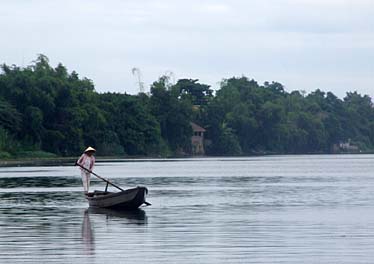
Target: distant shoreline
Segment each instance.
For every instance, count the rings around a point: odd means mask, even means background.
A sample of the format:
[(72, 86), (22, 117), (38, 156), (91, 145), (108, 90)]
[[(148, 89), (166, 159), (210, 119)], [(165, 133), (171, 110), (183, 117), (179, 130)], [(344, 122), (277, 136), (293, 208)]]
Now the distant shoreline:
[[(239, 158), (248, 157), (271, 156), (282, 156), (293, 155), (297, 156), (308, 155), (356, 155), (361, 154), (363, 155), (374, 154), (373, 152), (362, 152), (360, 153), (316, 153), (294, 154), (279, 154), (274, 153), (270, 154), (253, 155), (239, 156), (187, 156), (183, 157), (179, 156), (175, 157), (157, 157), (135, 156), (110, 156), (96, 157), (96, 160), (98, 163), (103, 162), (114, 162), (137, 161), (147, 161), (151, 160), (158, 161), (162, 161), (183, 159), (214, 158)], [(74, 166), (75, 162), (80, 157), (67, 157), (45, 158), (28, 158), (10, 159), (0, 160), (0, 167), (11, 167), (34, 166)]]
[[(6, 167), (29, 166), (74, 166), (79, 156), (74, 157), (67, 157), (45, 158), (26, 158), (10, 159), (6, 159), (0, 160), (0, 167)], [(156, 160), (173, 159), (173, 158), (149, 157), (140, 157), (136, 156), (128, 157), (113, 156), (101, 157), (100, 156), (95, 158), (98, 163), (103, 162), (118, 162), (132, 160), (152, 159)]]
[(18, 159), (0, 160), (0, 167), (5, 167), (26, 166), (34, 166), (59, 165), (68, 165), (70, 162), (73, 166), (75, 164), (74, 163), (77, 158), (69, 157), (65, 158), (22, 158)]

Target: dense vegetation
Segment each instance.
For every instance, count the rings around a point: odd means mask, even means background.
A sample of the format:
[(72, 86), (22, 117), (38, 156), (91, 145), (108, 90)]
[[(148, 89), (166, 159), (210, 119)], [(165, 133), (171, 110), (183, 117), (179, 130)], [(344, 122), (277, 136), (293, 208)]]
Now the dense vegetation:
[(276, 82), (260, 85), (255, 81), (245, 77), (233, 78), (222, 81), (220, 89), (214, 93), (208, 85), (200, 84), (197, 80), (183, 79), (172, 85), (165, 75), (152, 84), (150, 94), (133, 95), (114, 93), (97, 93), (91, 80), (79, 77), (76, 72), (70, 72), (61, 64), (54, 68), (50, 66), (47, 56), (39, 55), (37, 59), (31, 66), (24, 68), (2, 64), (0, 78), (0, 157), (12, 157), (32, 155), (51, 155), (51, 153), (61, 156), (77, 155), (88, 145), (96, 147), (101, 155), (141, 155), (164, 156), (191, 152), (191, 130), (190, 121), (196, 122), (207, 129), (207, 155), (234, 155), (260, 153), (329, 153), (335, 143), (350, 141), (364, 151), (369, 151), (374, 148), (374, 110), (370, 96), (349, 92), (344, 99), (337, 98), (333, 93), (317, 90), (307, 95), (299, 91), (286, 92), (281, 84)]

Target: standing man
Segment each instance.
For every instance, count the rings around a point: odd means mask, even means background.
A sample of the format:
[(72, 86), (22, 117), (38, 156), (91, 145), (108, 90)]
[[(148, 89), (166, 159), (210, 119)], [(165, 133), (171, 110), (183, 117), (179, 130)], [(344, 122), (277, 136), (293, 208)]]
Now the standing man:
[[(90, 147), (88, 147), (81, 156), (76, 163), (83, 167), (91, 171), (92, 171), (93, 167), (94, 167), (95, 159), (94, 155), (93, 155), (96, 151), (94, 148)], [(90, 173), (82, 168), (81, 169), (81, 173), (84, 190), (85, 194), (88, 194), (89, 190), (90, 180)]]

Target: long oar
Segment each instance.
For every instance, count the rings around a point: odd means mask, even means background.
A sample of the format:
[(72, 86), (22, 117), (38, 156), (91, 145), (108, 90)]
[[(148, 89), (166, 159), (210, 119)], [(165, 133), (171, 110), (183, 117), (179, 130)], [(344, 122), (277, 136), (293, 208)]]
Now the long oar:
[(124, 189), (123, 189), (110, 181), (109, 180), (102, 177), (98, 175), (92, 171), (88, 169), (77, 163), (75, 164), (77, 165), (86, 171), (92, 174), (98, 178), (106, 182), (116, 188), (122, 191), (124, 191)]

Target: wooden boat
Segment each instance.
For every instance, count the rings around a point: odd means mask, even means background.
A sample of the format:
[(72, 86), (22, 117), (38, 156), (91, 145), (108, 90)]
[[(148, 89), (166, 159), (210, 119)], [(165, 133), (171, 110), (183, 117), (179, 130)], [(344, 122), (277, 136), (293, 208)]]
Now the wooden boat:
[(138, 186), (138, 187), (117, 192), (113, 192), (101, 191), (96, 190), (86, 195), (86, 199), (87, 199), (90, 207), (101, 208), (115, 209), (126, 210), (133, 210), (139, 208), (143, 204), (150, 205), (145, 199), (148, 192), (147, 188)]

